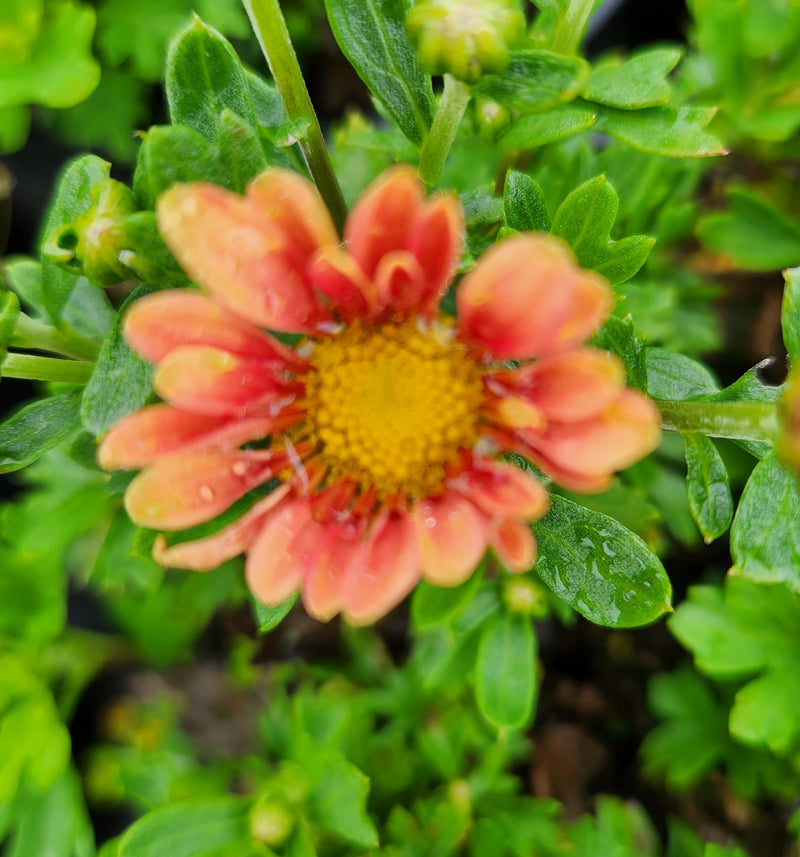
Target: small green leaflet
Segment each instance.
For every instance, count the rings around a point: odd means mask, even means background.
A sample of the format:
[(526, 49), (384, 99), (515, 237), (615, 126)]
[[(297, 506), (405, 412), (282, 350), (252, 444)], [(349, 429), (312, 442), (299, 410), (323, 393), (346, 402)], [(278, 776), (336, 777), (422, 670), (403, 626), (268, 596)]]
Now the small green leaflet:
[(687, 466), (687, 496), (692, 514), (704, 538), (705, 542), (709, 543), (724, 533), (730, 525), (733, 515), (733, 504), (727, 471), (721, 456), (712, 440), (698, 432), (687, 432), (682, 435), (684, 440)]

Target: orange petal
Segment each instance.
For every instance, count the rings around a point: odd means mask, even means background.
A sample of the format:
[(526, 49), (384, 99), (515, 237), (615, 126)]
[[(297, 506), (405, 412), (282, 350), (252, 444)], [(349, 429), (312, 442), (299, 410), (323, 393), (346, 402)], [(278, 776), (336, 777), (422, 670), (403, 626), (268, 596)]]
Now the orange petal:
[(290, 485), (284, 484), (259, 501), (243, 516), (217, 533), (202, 539), (168, 546), (163, 534), (157, 537), (153, 546), (153, 557), (157, 563), (165, 567), (204, 571), (215, 569), (228, 560), (244, 552), (260, 532), (265, 515), (284, 498), (291, 489)]
[(541, 435), (520, 433), (542, 457), (544, 469), (551, 470), (549, 463), (564, 471), (589, 479), (604, 477), (633, 463), (656, 448), (660, 440), (659, 413), (652, 401), (642, 394), (631, 390), (624, 390), (616, 398), (597, 418), (577, 423), (552, 423)]
[(566, 422), (586, 420), (599, 414), (614, 401), (625, 385), (625, 369), (619, 358), (607, 352), (589, 348), (584, 348), (551, 357), (517, 369), (490, 376), (487, 383), (490, 389), (496, 384), (516, 395), (524, 398), (551, 420)]
[(348, 249), (368, 278), (372, 278), (380, 261), (387, 253), (407, 248), (408, 239), (423, 201), (423, 188), (416, 172), (408, 166), (402, 165), (388, 170), (368, 187), (355, 204), (346, 222), (344, 233)]
[(126, 313), (123, 325), (124, 338), (138, 354), (151, 363), (159, 363), (171, 350), (184, 345), (201, 345), (212, 346), (242, 356), (267, 360), (281, 360), (291, 365), (302, 362), (292, 350), (203, 295), (185, 290), (170, 290), (145, 296), (134, 303)]
[(365, 276), (358, 264), (351, 256), (339, 247), (326, 247), (319, 251), (311, 261), (309, 275), (316, 288), (328, 299), (341, 318), (348, 320), (359, 318), (370, 314), (377, 304), (374, 286)]
[(419, 308), (426, 293), (426, 284), (423, 271), (415, 257), (407, 251), (400, 250), (388, 253), (380, 260), (374, 278), (379, 304), (388, 309), (394, 314), (405, 315)]
[[(304, 498), (296, 498), (280, 504), (266, 520), (260, 533), (248, 550), (245, 571), (247, 585), (255, 597), (267, 606), (279, 606), (301, 586), (306, 570), (306, 559), (297, 552), (290, 553), (291, 544), (308, 527), (318, 526), (312, 520), (308, 501)], [(312, 535), (317, 534), (314, 528)]]
[(338, 245), (339, 237), (326, 207), (312, 182), (291, 170), (270, 167), (249, 183), (246, 190), (246, 198), (254, 203), (260, 213), (281, 229), (286, 236), (292, 253), (297, 254), (302, 262), (307, 262), (310, 256), (319, 248), (326, 245)]
[(496, 519), (490, 524), (488, 535), (490, 543), (497, 557), (509, 571), (516, 573), (526, 572), (533, 567), (536, 556), (536, 539), (528, 526), (523, 522), (514, 518)]
[(159, 365), (153, 380), (153, 387), (160, 397), (179, 408), (202, 414), (243, 414), (247, 409), (274, 403), (276, 408), (291, 401), (290, 388), (278, 381), (273, 373), (274, 364), (244, 359), (219, 349), (205, 346), (182, 346), (171, 351)]
[(185, 452), (160, 458), (134, 478), (125, 493), (125, 505), (131, 519), (138, 525), (159, 530), (176, 530), (188, 528), (213, 519), (246, 493), (273, 476), (273, 468), (263, 454), (257, 458), (245, 453), (213, 451)]
[(425, 292), (420, 304), (420, 310), (423, 314), (436, 312), (441, 299), (454, 277), (463, 248), (465, 229), (463, 211), (457, 197), (450, 194), (438, 194), (425, 203), (409, 235), (408, 249), (416, 258), (422, 270), (425, 283)]
[(346, 593), (351, 581), (360, 577), (368, 558), (368, 545), (363, 539), (354, 535), (351, 539), (341, 528), (329, 528), (330, 537), (325, 548), (309, 569), (303, 586), (302, 597), (305, 608), (310, 615), (321, 621), (328, 621), (344, 607)]
[(291, 332), (312, 332), (320, 325), (331, 321), (330, 315), (314, 294), (302, 271), (293, 263), (287, 237), (280, 228), (258, 212), (252, 202), (217, 186), (203, 183), (174, 185), (159, 198), (157, 208), (159, 230), (168, 246), (186, 272), (221, 303), (241, 317), (266, 328)]
[(413, 588), (419, 579), (419, 551), (416, 530), (410, 518), (402, 514), (392, 514), (378, 519), (369, 538), (368, 557), (363, 567), (350, 577), (343, 613), (346, 620), (355, 625), (364, 625), (374, 622), (395, 607)]
[(482, 256), (476, 267), (465, 276), (459, 286), (456, 299), (461, 338), (475, 344), (490, 359), (522, 359), (559, 352), (577, 345), (589, 336), (609, 313), (612, 305), (612, 291), (600, 276), (578, 268), (566, 245), (548, 236), (518, 235), (499, 242)]
[(482, 558), (487, 546), (487, 521), (467, 498), (455, 492), (446, 492), (438, 498), (419, 501), (412, 515), (418, 537), (423, 577), (432, 584), (440, 586), (456, 586), (468, 578)]
[(457, 476), (447, 480), (448, 486), (461, 492), (486, 513), (491, 516), (515, 516), (531, 520), (539, 519), (549, 508), (549, 494), (541, 483), (523, 470), (511, 464), (497, 462), (484, 458), (476, 457), (470, 466)]

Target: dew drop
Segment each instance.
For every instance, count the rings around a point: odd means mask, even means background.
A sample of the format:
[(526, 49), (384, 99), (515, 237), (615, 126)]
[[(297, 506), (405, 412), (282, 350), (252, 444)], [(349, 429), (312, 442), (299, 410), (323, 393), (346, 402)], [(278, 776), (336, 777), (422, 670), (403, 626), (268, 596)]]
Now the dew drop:
[(201, 499), (206, 502), (211, 502), (214, 498), (214, 492), (212, 488), (208, 485), (203, 485), (199, 490), (199, 494)]
[(425, 525), (427, 528), (431, 528), (435, 527), (437, 522), (435, 517), (430, 516), (425, 519)]

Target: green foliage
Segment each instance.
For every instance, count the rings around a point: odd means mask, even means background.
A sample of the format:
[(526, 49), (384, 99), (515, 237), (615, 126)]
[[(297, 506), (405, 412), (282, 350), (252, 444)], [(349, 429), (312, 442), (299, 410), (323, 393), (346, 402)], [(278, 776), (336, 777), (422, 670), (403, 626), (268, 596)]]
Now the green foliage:
[(785, 287), (782, 305), (781, 322), (784, 343), (790, 360), (793, 366), (800, 363), (800, 267), (784, 271)]
[(687, 471), (687, 494), (692, 514), (706, 542), (709, 543), (727, 531), (733, 517), (733, 504), (727, 470), (720, 454), (712, 441), (700, 432), (688, 432), (683, 434), (686, 451)]
[(673, 48), (655, 48), (637, 52), (625, 60), (615, 57), (599, 62), (592, 70), (582, 93), (586, 99), (611, 107), (629, 110), (650, 107), (667, 103), (671, 97), (671, 89), (667, 77), (680, 60), (683, 51)]

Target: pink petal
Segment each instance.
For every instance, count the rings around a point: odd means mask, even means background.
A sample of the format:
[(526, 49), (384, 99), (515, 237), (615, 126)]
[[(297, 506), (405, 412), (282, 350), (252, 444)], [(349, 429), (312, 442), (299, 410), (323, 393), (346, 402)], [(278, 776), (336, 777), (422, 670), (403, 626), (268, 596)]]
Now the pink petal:
[(368, 278), (372, 278), (381, 259), (392, 251), (406, 249), (409, 236), (423, 201), (423, 189), (416, 172), (410, 167), (403, 165), (388, 170), (368, 187), (355, 204), (346, 222), (344, 232), (348, 250)]
[(274, 405), (277, 412), (282, 404), (288, 404), (293, 399), (292, 388), (276, 379), (273, 364), (240, 358), (220, 349), (203, 346), (182, 346), (171, 351), (159, 365), (153, 380), (153, 387), (159, 396), (179, 408), (202, 414), (243, 414), (249, 409)]
[(157, 530), (176, 530), (188, 528), (213, 519), (250, 490), (271, 478), (274, 474), (268, 457), (236, 452), (204, 451), (200, 452), (184, 452), (160, 458), (134, 478), (125, 493), (125, 505), (131, 519), (138, 525)]
[(573, 347), (588, 337), (610, 313), (613, 293), (599, 275), (578, 268), (566, 246), (549, 236), (519, 235), (501, 241), (483, 255), (475, 268), (464, 277), (459, 286), (456, 296), (460, 338), (476, 345), (488, 359), (522, 359), (556, 353)]
[(226, 310), (217, 303), (202, 295), (185, 290), (171, 290), (145, 296), (134, 303), (126, 313), (123, 325), (124, 337), (134, 350), (148, 362), (157, 363), (175, 348), (186, 345), (202, 345), (215, 347), (240, 356), (282, 362), (294, 365), (302, 362), (295, 353), (248, 322)]
[(499, 394), (506, 390), (527, 400), (549, 419), (565, 422), (585, 420), (597, 415), (613, 402), (625, 385), (625, 370), (623, 364), (615, 355), (594, 349), (584, 348), (551, 357), (517, 369), (491, 375), (487, 383), (490, 389), (497, 389)]
[(277, 606), (285, 601), (301, 586), (306, 570), (306, 557), (296, 551), (291, 553), (292, 543), (309, 527), (313, 538), (317, 533), (317, 526), (311, 517), (308, 500), (302, 497), (282, 502), (266, 520), (260, 533), (248, 550), (245, 571), (247, 585), (256, 598), (267, 606)]
[(513, 516), (535, 521), (547, 512), (549, 505), (549, 495), (543, 485), (531, 475), (511, 464), (498, 462), (476, 456), (470, 466), (457, 476), (447, 480), (447, 485), (463, 494), (490, 516)]
[(217, 300), (241, 317), (266, 328), (291, 332), (312, 332), (319, 326), (331, 321), (330, 315), (314, 294), (302, 271), (292, 260), (301, 250), (291, 251), (289, 240), (280, 227), (259, 213), (254, 203), (215, 185), (194, 183), (173, 186), (160, 197), (157, 206), (159, 230), (168, 246), (186, 272)]
[(217, 533), (202, 539), (168, 546), (163, 534), (157, 537), (153, 546), (153, 557), (157, 563), (165, 567), (204, 571), (215, 569), (228, 560), (244, 552), (260, 532), (265, 515), (284, 498), (291, 489), (290, 485), (284, 484), (259, 501), (243, 516)]
[(339, 238), (329, 213), (314, 185), (308, 179), (290, 170), (271, 167), (252, 180), (246, 190), (246, 198), (252, 201), (260, 213), (264, 215), (286, 235), (291, 252), (299, 256), (299, 261), (306, 263), (312, 254), (325, 245), (338, 245)]
[(419, 501), (412, 515), (418, 537), (423, 577), (432, 584), (440, 586), (455, 586), (465, 581), (475, 569), (485, 552), (487, 544), (487, 520), (466, 497), (454, 492), (446, 492), (438, 498)]
[(368, 558), (363, 567), (350, 577), (343, 613), (346, 620), (355, 625), (364, 625), (374, 622), (395, 607), (413, 588), (419, 580), (419, 551), (416, 530), (410, 518), (402, 514), (395, 513), (378, 519), (369, 538)]
[(379, 304), (397, 315), (405, 315), (419, 309), (426, 294), (426, 284), (423, 271), (415, 257), (407, 251), (401, 250), (387, 253), (378, 264), (374, 279)]
[(303, 586), (302, 597), (304, 605), (308, 613), (320, 621), (328, 621), (344, 607), (346, 593), (351, 580), (359, 578), (363, 573), (368, 556), (368, 544), (358, 536), (348, 537), (344, 528), (340, 527), (335, 528), (331, 527), (326, 547), (309, 569)]
[(530, 529), (525, 523), (514, 518), (495, 520), (491, 523), (488, 534), (490, 543), (497, 557), (509, 571), (517, 573), (526, 572), (533, 567), (536, 556), (536, 540)]
[(310, 263), (309, 274), (311, 280), (319, 291), (329, 300), (332, 306), (344, 320), (351, 320), (372, 314), (377, 302), (374, 286), (365, 276), (358, 264), (351, 256), (339, 247), (326, 247), (319, 251)]

